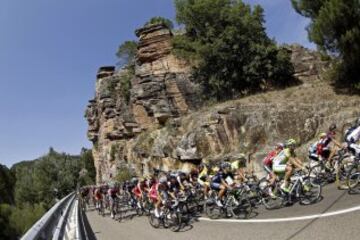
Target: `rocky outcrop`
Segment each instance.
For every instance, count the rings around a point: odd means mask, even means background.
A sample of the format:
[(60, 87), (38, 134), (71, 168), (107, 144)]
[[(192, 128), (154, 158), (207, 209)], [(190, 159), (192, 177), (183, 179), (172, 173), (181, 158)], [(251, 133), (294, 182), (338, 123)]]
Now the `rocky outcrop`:
[(117, 71), (112, 66), (101, 67), (97, 74), (95, 99), (89, 101), (85, 116), (89, 123), (88, 134), (89, 140), (93, 142), (94, 146), (93, 150), (97, 172), (97, 181), (99, 182), (107, 179), (110, 173), (116, 174), (117, 169), (123, 165), (129, 165), (126, 158), (129, 142), (148, 129), (163, 126), (171, 119), (176, 119), (186, 114), (197, 106), (196, 87), (191, 80), (190, 69), (187, 63), (175, 57), (171, 52), (171, 44), (172, 32), (164, 25), (159, 24), (148, 26), (136, 31), (139, 41), (136, 63), (134, 69), (124, 68)]
[(151, 25), (135, 31), (140, 40), (134, 69), (122, 69), (115, 71), (113, 67), (100, 67), (97, 77), (95, 98), (89, 102), (86, 115), (89, 124), (88, 137), (94, 144), (93, 150), (97, 172), (97, 182), (106, 181), (112, 172), (114, 176), (120, 167), (129, 167), (139, 175), (151, 172), (153, 168), (189, 170), (196, 163), (203, 161), (217, 161), (231, 158), (241, 153), (257, 152), (254, 156), (255, 165), (260, 169), (260, 161), (273, 144), (291, 137), (297, 139), (301, 144), (300, 153), (305, 153), (307, 147), (320, 131), (324, 131), (333, 121), (340, 126), (360, 115), (360, 98), (353, 96), (338, 96), (328, 84), (321, 80), (321, 75), (328, 66), (328, 62), (322, 60), (320, 54), (297, 45), (284, 46), (290, 52), (295, 71), (295, 75), (303, 84), (285, 89), (255, 95), (211, 106), (201, 106), (197, 92), (197, 87), (191, 79), (189, 64), (175, 57), (171, 52), (171, 44), (172, 32), (163, 25)]

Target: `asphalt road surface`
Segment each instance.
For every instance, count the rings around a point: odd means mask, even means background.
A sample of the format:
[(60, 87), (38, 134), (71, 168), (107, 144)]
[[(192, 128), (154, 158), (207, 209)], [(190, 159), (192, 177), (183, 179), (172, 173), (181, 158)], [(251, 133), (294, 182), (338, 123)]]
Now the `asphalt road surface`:
[(345, 240), (349, 239), (354, 240), (360, 239), (360, 195), (350, 195), (345, 191), (341, 191), (336, 189), (335, 185), (330, 185), (323, 188), (323, 197), (322, 201), (316, 204), (308, 206), (303, 206), (296, 204), (293, 206), (271, 211), (262, 208), (256, 209), (258, 215), (253, 217), (249, 221), (245, 220), (226, 219), (214, 221), (205, 218), (201, 218), (193, 222), (179, 233), (174, 233), (167, 229), (155, 229), (150, 226), (147, 217), (135, 217), (124, 220), (120, 222), (112, 220), (109, 216), (101, 217), (94, 211), (88, 211), (87, 215), (90, 223), (96, 236), (99, 240), (106, 240), (119, 239), (124, 240), (129, 239), (134, 240), (138, 239), (159, 240), (171, 239), (174, 240), (182, 239), (191, 240), (206, 240), (210, 239), (225, 240), (235, 240), (239, 239), (244, 240), (270, 240), (274, 239), (278, 240), (297, 240), (304, 239), (308, 240), (335, 239)]

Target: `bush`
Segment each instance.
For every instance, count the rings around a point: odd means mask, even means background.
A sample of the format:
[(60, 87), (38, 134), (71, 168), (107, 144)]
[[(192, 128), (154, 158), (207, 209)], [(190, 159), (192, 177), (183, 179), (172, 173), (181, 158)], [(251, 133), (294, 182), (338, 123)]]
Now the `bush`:
[(31, 228), (36, 222), (39, 219), (43, 216), (46, 211), (46, 210), (42, 204), (38, 204), (32, 205), (28, 204), (24, 204), (21, 208), (14, 208), (10, 217), (10, 225), (15, 229), (17, 233), (21, 235), (25, 234), (27, 230)]
[(121, 95), (125, 100), (127, 104), (128, 104), (130, 100), (130, 96), (131, 92), (130, 93), (131, 87), (131, 81), (135, 74), (133, 70), (130, 67), (125, 73), (121, 75), (120, 82), (120, 91)]
[(152, 18), (147, 22), (146, 22), (144, 26), (146, 27), (147, 26), (153, 24), (163, 24), (169, 28), (169, 29), (173, 29), (174, 26), (172, 21), (166, 18), (158, 16)]
[(17, 238), (20, 234), (16, 232), (15, 228), (10, 224), (10, 219), (12, 212), (14, 208), (7, 204), (0, 204), (0, 239), (17, 239)]
[(130, 180), (133, 176), (129, 168), (123, 167), (118, 170), (118, 173), (115, 179), (117, 180), (115, 181), (124, 182)]

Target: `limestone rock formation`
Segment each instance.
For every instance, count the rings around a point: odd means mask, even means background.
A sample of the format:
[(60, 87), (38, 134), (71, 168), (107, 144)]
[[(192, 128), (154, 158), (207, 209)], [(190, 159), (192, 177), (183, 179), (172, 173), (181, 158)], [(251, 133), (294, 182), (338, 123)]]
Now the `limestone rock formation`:
[[(334, 121), (341, 127), (347, 122), (360, 115), (360, 99), (355, 96), (337, 96), (331, 87), (321, 79), (321, 75), (328, 66), (327, 62), (322, 60), (320, 54), (297, 45), (285, 46), (291, 54), (291, 58), (295, 69), (295, 75), (303, 84), (282, 90), (272, 91), (218, 104), (210, 107), (200, 105), (197, 87), (191, 79), (189, 64), (175, 57), (171, 52), (171, 44), (172, 32), (163, 25), (159, 24), (145, 27), (136, 31), (139, 40), (139, 44), (134, 71), (126, 68), (115, 71), (113, 67), (100, 67), (97, 77), (95, 98), (90, 101), (85, 114), (89, 124), (88, 137), (94, 144), (93, 150), (97, 172), (97, 182), (106, 181), (111, 174), (116, 175), (119, 168), (127, 166), (140, 175), (151, 172), (153, 168), (189, 170), (196, 163), (203, 161), (217, 161), (225, 158), (229, 159), (240, 153), (254, 153), (255, 165), (259, 170), (262, 157), (276, 143), (291, 137), (297, 139), (301, 144), (300, 153), (305, 153), (309, 144), (320, 131), (324, 131)], [(126, 85), (126, 81), (131, 81), (130, 90)]]
[[(171, 54), (171, 43), (172, 33), (165, 25), (157, 24), (136, 30), (136, 34), (139, 38), (139, 43), (134, 73), (132, 69), (126, 68), (115, 71), (115, 67), (109, 66), (99, 68), (97, 76), (95, 98), (89, 101), (85, 116), (89, 123), (88, 134), (89, 140), (93, 142), (94, 146), (93, 150), (97, 172), (97, 181), (99, 182), (107, 179), (110, 173), (116, 174), (117, 169), (123, 165), (131, 166), (127, 162), (126, 157), (129, 143), (138, 135), (150, 128), (165, 125), (169, 119), (175, 119), (186, 114), (197, 105), (196, 86), (191, 80), (190, 69), (187, 63)], [(131, 81), (131, 88), (127, 90), (126, 81)]]

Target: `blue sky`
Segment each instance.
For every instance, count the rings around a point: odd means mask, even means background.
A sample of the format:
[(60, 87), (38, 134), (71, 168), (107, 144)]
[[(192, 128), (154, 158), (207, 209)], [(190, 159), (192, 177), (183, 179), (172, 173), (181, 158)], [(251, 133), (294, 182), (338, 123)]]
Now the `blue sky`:
[[(171, 0), (1, 0), (0, 5), (0, 140), (0, 163), (10, 166), (14, 163), (23, 160), (30, 160), (46, 153), (51, 145), (57, 150), (72, 153), (79, 153), (81, 147), (92, 147), (86, 136), (87, 123), (83, 116), (87, 101), (94, 96), (95, 76), (98, 66), (116, 64), (115, 52), (120, 42), (135, 38), (134, 30), (153, 16), (163, 16), (171, 19), (175, 19), (175, 11)], [(307, 35), (304, 29), (307, 24), (307, 20), (297, 15), (292, 9), (289, 0), (248, 0), (244, 2), (262, 4), (265, 9), (267, 33), (281, 43), (298, 42), (308, 47), (314, 48), (307, 40)]]

